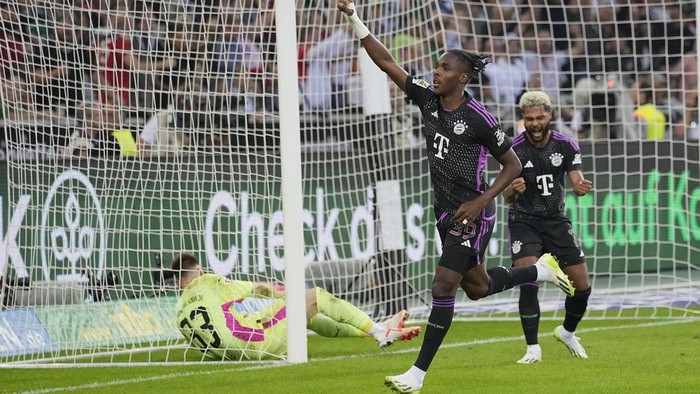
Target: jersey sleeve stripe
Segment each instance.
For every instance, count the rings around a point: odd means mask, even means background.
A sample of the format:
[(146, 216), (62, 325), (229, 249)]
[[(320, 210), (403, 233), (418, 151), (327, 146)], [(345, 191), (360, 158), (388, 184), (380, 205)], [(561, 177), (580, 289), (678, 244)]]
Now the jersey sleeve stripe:
[(513, 139), (512, 146), (518, 145), (525, 141), (525, 133), (520, 133), (522, 134), (519, 134)]
[(552, 138), (559, 141), (563, 141), (569, 143), (577, 152), (581, 150), (580, 149), (577, 141), (572, 138), (561, 133), (553, 130), (552, 134)]

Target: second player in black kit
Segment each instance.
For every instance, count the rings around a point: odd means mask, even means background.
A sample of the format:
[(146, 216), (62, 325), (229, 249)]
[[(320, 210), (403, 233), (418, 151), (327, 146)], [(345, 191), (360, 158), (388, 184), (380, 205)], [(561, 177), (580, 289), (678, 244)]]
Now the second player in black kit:
[[(571, 222), (565, 215), (565, 177), (567, 177), (575, 194), (581, 196), (589, 192), (593, 184), (584, 178), (581, 170), (582, 160), (578, 144), (575, 140), (549, 128), (552, 115), (550, 98), (541, 91), (526, 92), (521, 98), (520, 106), (526, 131), (514, 138), (513, 147), (523, 166), (522, 172), (503, 193), (506, 201), (511, 203), (508, 213), (508, 225), (511, 254), (514, 267), (533, 265), (545, 252), (556, 256), (563, 270), (574, 283), (575, 293), (565, 300), (565, 318), (563, 324), (555, 329), (554, 336), (568, 348), (572, 355), (587, 359), (587, 354), (573, 333), (586, 310), (591, 288), (582, 250), (574, 234)], [(526, 355), (517, 363), (529, 364), (541, 361), (541, 349), (538, 342), (538, 331), (540, 312), (538, 297), (538, 282), (521, 284), (519, 304), (521, 322), (527, 345)]]
[[(457, 291), (461, 287), (470, 299), (478, 299), (503, 291), (521, 283), (539, 280), (546, 280), (556, 284), (566, 292), (574, 292), (570, 282), (550, 256), (534, 266), (516, 268), (506, 267), (494, 267), (486, 270), (483, 263), (484, 255), (493, 226), (494, 214), (494, 200), (522, 170), (521, 165), (511, 146), (511, 141), (502, 131), (498, 120), (464, 90), (471, 78), (478, 75), (489, 62), (483, 56), (459, 50), (449, 50), (438, 58), (432, 73), (432, 82), (410, 76), (393, 58), (385, 46), (372, 35), (356, 14), (352, 0), (339, 0), (337, 7), (342, 11), (373, 62), (420, 108), (433, 189), (437, 227), (442, 243), (442, 255), (437, 265), (432, 285), (432, 306), (420, 352), (413, 366), (401, 375), (385, 377), (385, 385), (391, 389), (403, 393), (417, 392), (422, 388), (425, 375), (452, 322)], [(490, 188), (485, 182), (486, 160), (489, 153), (501, 163), (502, 168)]]

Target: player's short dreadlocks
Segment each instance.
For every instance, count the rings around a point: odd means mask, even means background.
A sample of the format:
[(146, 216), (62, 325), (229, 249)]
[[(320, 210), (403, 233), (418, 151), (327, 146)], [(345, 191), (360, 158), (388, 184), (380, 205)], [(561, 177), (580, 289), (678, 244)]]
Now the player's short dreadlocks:
[(451, 49), (446, 52), (453, 54), (457, 56), (466, 63), (466, 67), (470, 77), (475, 77), (479, 75), (491, 61), (490, 59), (482, 55), (465, 51), (460, 49)]

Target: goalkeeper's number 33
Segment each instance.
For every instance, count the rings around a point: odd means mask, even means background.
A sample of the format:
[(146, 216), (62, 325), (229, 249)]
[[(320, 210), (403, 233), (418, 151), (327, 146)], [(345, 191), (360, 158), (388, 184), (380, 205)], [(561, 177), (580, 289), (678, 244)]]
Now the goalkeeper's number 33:
[[(181, 320), (180, 327), (182, 328), (191, 330), (192, 343), (203, 349), (210, 347), (217, 348), (221, 346), (221, 339), (211, 323), (211, 319), (206, 308), (200, 306), (199, 308), (192, 310), (189, 316), (189, 320), (187, 317)], [(196, 331), (192, 324), (199, 314), (204, 322), (198, 328)], [(201, 336), (201, 331), (208, 332), (210, 335), (210, 340), (208, 341)]]

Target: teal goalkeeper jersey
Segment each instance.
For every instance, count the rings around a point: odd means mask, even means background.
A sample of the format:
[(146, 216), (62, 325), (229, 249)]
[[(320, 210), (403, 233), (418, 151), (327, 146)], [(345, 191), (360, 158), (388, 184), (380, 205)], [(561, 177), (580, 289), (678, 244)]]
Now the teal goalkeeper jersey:
[(264, 289), (270, 285), (263, 285), (253, 282), (229, 280), (222, 276), (213, 274), (204, 274), (191, 282), (184, 290), (176, 306), (178, 327), (182, 334), (189, 340), (191, 345), (203, 351), (209, 358), (235, 360), (246, 359), (255, 360), (269, 358), (279, 358), (286, 353), (286, 300), (277, 294), (279, 298), (270, 298), (270, 292)]

